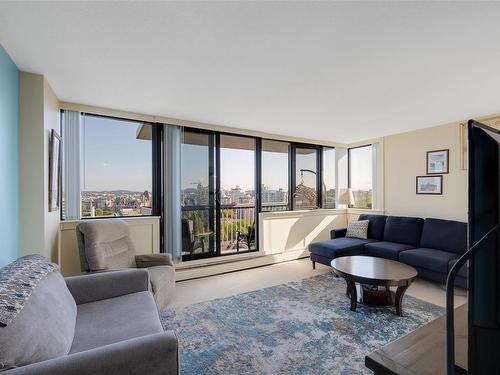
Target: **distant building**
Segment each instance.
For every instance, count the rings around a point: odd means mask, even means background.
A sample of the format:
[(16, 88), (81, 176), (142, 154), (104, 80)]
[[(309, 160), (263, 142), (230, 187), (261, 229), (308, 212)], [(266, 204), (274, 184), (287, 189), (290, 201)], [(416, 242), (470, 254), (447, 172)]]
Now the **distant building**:
[(253, 197), (249, 194), (247, 192), (243, 192), (241, 188), (237, 185), (236, 187), (224, 192), (226, 196), (230, 198), (230, 204), (247, 204), (255, 202), (254, 197)]
[(150, 207), (141, 207), (140, 210), (140, 215), (144, 216), (148, 216), (152, 215), (152, 208)]
[(220, 197), (220, 204), (224, 206), (227, 206), (232, 204), (231, 199), (229, 196), (225, 195), (224, 195)]
[(281, 188), (277, 190), (266, 189), (264, 185), (263, 188), (261, 192), (262, 198), (262, 203), (280, 203), (287, 202), (288, 198), (288, 193), (281, 189)]

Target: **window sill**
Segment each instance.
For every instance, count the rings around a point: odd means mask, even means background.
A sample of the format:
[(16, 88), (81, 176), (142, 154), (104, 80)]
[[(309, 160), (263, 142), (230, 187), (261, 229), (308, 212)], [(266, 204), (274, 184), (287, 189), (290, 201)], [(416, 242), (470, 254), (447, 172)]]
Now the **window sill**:
[[(110, 219), (121, 219), (121, 220), (134, 222), (135, 221), (148, 221), (152, 220), (155, 221), (159, 221), (160, 217), (158, 216), (136, 216), (134, 217), (123, 217), (95, 218), (95, 220)], [(62, 230), (66, 230), (75, 229), (78, 224), (89, 220), (93, 220), (90, 218), (86, 218), (88, 219), (74, 220), (64, 220), (60, 221), (60, 229)]]
[(377, 209), (361, 208), (348, 208), (347, 211), (348, 214), (366, 213), (381, 214), (385, 214), (385, 210), (381, 209)]
[(318, 208), (320, 209), (300, 210), (283, 211), (267, 212), (263, 212), (259, 213), (259, 217), (263, 218), (284, 217), (310, 216), (323, 216), (326, 214), (345, 214), (347, 209), (338, 208), (332, 209), (328, 209)]

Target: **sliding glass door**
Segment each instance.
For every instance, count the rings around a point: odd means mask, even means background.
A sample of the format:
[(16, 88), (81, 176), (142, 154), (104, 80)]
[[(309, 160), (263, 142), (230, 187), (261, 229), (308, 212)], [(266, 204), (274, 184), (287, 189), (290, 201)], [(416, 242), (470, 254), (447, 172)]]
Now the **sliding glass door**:
[(227, 135), (213, 132), (194, 130), (185, 130), (183, 135), (181, 162), (182, 255), (185, 260), (256, 250), (256, 221), (257, 209), (256, 188), (257, 140), (251, 137)]
[(256, 178), (256, 138), (221, 134), (220, 138), (219, 151), (220, 159), (219, 198), (220, 208), (217, 212), (220, 220), (220, 254), (225, 254), (256, 249), (256, 215), (257, 211)]

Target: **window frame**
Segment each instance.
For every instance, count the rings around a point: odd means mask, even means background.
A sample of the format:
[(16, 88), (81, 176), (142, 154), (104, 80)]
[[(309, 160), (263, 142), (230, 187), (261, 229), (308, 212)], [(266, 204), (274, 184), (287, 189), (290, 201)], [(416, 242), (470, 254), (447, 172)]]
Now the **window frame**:
[(215, 217), (213, 221), (215, 228), (221, 228), (221, 217), (220, 213), (222, 209), (220, 199), (221, 186), (220, 185), (221, 180), (220, 173), (221, 169), (220, 164), (221, 159), (220, 154), (220, 136), (227, 136), (243, 137), (253, 139), (255, 143), (254, 157), (255, 175), (255, 229), (255, 249), (244, 250), (236, 253), (222, 253), (220, 248), (221, 236), (220, 230), (214, 230), (214, 252), (209, 253), (183, 255), (181, 260), (186, 261), (227, 256), (239, 254), (246, 254), (254, 252), (259, 252), (259, 244), (260, 228), (258, 215), (261, 213), (261, 144), (262, 138), (249, 135), (220, 131), (188, 127), (183, 127), (183, 131), (187, 131), (196, 133), (213, 135), (215, 140), (215, 157), (212, 166), (208, 168), (215, 168), (214, 205)]
[[(326, 189), (326, 185), (324, 177), (324, 172), (325, 160), (324, 155), (325, 149), (333, 150), (336, 156), (336, 147), (332, 146), (321, 146), (321, 189), (322, 193), (321, 205), (320, 209), (337, 209), (338, 207), (337, 196), (338, 184), (337, 180), (338, 176), (337, 169), (338, 171), (337, 158), (335, 157), (334, 167), (335, 166), (334, 176), (335, 198), (333, 207), (325, 207), (327, 203), (325, 198), (327, 193)], [(325, 197), (323, 195), (323, 186), (325, 186)]]
[[(260, 202), (259, 213), (263, 212), (266, 213), (281, 212), (292, 211), (293, 195), (291, 191), (292, 185), (291, 175), (292, 173), (291, 169), (292, 167), (292, 152), (293, 142), (288, 141), (284, 140), (279, 140), (267, 138), (260, 138), (260, 169), (258, 173), (260, 177), (259, 188), (259, 195), (261, 203)], [(263, 171), (262, 164), (262, 158), (263, 148), (262, 144), (264, 141), (279, 142), (288, 144), (287, 159), (287, 191), (288, 195), (287, 200), (287, 205), (285, 210), (272, 211), (262, 211), (262, 175)]]
[[(292, 167), (290, 173), (291, 182), (291, 186), (292, 190), (290, 196), (292, 201), (291, 204), (291, 211), (311, 210), (322, 209), (322, 191), (321, 187), (323, 179), (322, 166), (322, 152), (323, 146), (319, 145), (304, 143), (292, 142), (292, 153), (291, 157), (292, 161)], [(296, 178), (297, 173), (296, 168), (296, 152), (297, 148), (312, 149), (316, 151), (316, 208), (296, 208), (293, 197), (295, 193), (296, 183), (297, 183)]]
[[(351, 150), (368, 147), (371, 147), (373, 151), (373, 143), (367, 143), (369, 144), (364, 144), (352, 147), (347, 148), (347, 159), (348, 169), (347, 167), (348, 188), (352, 188), (351, 183)], [(373, 205), (374, 199), (373, 192), (374, 194), (373, 178), (372, 176), (372, 190), (371, 188), (372, 194), (372, 207), (370, 208), (352, 207), (354, 206), (349, 205), (348, 208), (362, 209), (369, 210), (373, 210)], [(372, 169), (372, 173), (373, 175), (373, 171)], [(373, 164), (373, 159), (372, 162)]]
[[(163, 189), (162, 180), (162, 171), (158, 169), (163, 167), (162, 137), (163, 131), (163, 124), (144, 121), (128, 118), (99, 114), (88, 112), (79, 111), (82, 117), (86, 115), (116, 120), (120, 121), (135, 122), (144, 124), (148, 124), (152, 125), (151, 154), (152, 161), (151, 166), (151, 191), (153, 203), (152, 206), (152, 213), (148, 215), (110, 216), (84, 217), (80, 215), (79, 221), (90, 220), (96, 220), (118, 218), (116, 219), (131, 218), (145, 218), (160, 217), (160, 224), (162, 224), (163, 218), (162, 212), (163, 208), (163, 203), (161, 198)], [(61, 198), (60, 221), (68, 221), (64, 216), (64, 211), (62, 208), (62, 204), (64, 184), (63, 168), (60, 174)], [(60, 109), (60, 114), (59, 133), (62, 134), (64, 115), (64, 109)], [(80, 155), (80, 168), (83, 168), (84, 164), (83, 159), (85, 155)], [(80, 142), (83, 148), (84, 140), (82, 135)], [(80, 193), (80, 205), (82, 197), (82, 190)]]

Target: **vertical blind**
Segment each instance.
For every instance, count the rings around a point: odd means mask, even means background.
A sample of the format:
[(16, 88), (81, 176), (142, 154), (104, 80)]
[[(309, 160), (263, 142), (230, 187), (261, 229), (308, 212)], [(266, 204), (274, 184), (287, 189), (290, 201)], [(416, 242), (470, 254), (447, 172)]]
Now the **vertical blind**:
[(66, 110), (64, 113), (63, 130), (63, 174), (64, 184), (63, 199), (65, 219), (70, 220), (79, 220), (81, 216), (80, 198), (81, 190), (81, 172), (80, 163), (81, 149), (80, 145), (82, 116), (80, 112)]

